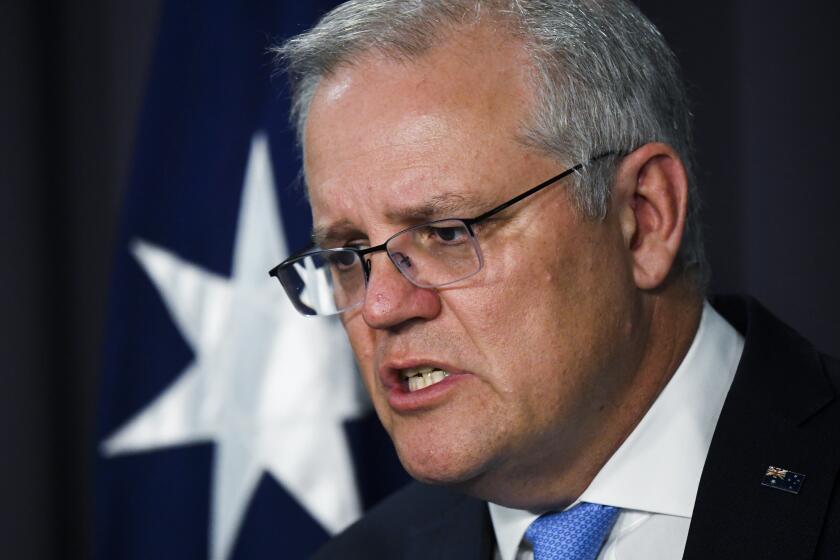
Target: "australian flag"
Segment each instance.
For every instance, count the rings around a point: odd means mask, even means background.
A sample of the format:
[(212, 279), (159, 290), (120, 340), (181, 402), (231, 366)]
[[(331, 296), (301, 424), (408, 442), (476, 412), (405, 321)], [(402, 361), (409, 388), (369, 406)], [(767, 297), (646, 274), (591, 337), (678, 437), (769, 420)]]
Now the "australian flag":
[(288, 102), (282, 79), (275, 79), (269, 47), (283, 37), (302, 31), (331, 6), (324, 2), (233, 0), (195, 3), (172, 0), (164, 3), (136, 144), (115, 259), (99, 410), (95, 548), (98, 559), (221, 559), (303, 558), (405, 479), (359, 385), (347, 341), (337, 321), (299, 317), (267, 271), (308, 240), (310, 214), (299, 178), (300, 163), (288, 119)]

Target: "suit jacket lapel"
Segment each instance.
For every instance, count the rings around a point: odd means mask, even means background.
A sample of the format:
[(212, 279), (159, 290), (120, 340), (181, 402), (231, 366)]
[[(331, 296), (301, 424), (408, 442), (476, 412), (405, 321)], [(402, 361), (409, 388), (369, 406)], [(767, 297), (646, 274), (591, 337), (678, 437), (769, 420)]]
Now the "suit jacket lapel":
[(488, 510), (486, 503), (463, 495), (462, 499), (438, 518), (421, 523), (411, 534), (408, 540), (409, 545), (404, 556), (404, 560), (442, 560), (446, 559), (471, 560), (491, 560), (495, 542)]
[[(684, 558), (782, 558), (789, 560), (813, 556), (840, 463), (840, 451), (826, 435), (836, 431), (838, 417), (836, 405), (825, 414), (821, 413), (836, 397), (818, 355), (810, 345), (751, 300), (744, 305), (732, 300), (717, 300), (714, 305), (747, 337), (744, 352), (717, 426), (701, 478)], [(760, 485), (766, 471), (771, 465), (807, 475), (798, 495)]]

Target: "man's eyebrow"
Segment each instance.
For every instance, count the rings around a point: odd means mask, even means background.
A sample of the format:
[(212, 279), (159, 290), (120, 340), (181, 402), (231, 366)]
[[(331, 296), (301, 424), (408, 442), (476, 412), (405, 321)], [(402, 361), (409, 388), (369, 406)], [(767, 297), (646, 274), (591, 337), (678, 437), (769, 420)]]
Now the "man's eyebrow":
[(433, 196), (419, 205), (392, 209), (386, 212), (386, 219), (398, 223), (417, 223), (428, 220), (451, 218), (466, 218), (470, 217), (481, 208), (483, 203), (477, 193), (463, 193), (447, 192)]
[[(455, 218), (469, 218), (478, 213), (486, 204), (477, 193), (460, 193), (448, 192), (433, 196), (419, 205), (390, 209), (385, 212), (385, 219), (391, 223), (410, 225), (438, 219)], [(320, 247), (325, 247), (329, 244), (337, 244), (352, 239), (366, 239), (367, 235), (351, 222), (346, 219), (322, 226), (314, 227), (311, 237), (313, 245)]]
[(329, 244), (354, 239), (365, 238), (365, 234), (362, 232), (348, 220), (342, 220), (323, 226), (318, 226), (314, 227), (311, 235), (312, 244), (317, 247), (325, 247)]

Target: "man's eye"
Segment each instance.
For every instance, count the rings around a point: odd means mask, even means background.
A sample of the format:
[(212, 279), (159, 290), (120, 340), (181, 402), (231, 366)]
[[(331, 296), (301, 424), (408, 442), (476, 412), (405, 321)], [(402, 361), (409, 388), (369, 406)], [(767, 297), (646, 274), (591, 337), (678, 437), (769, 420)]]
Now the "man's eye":
[(340, 270), (344, 270), (352, 267), (356, 264), (358, 257), (353, 251), (337, 251), (329, 254), (329, 261), (332, 266)]
[(463, 227), (429, 227), (429, 235), (433, 240), (449, 244), (462, 242), (466, 239), (467, 233)]

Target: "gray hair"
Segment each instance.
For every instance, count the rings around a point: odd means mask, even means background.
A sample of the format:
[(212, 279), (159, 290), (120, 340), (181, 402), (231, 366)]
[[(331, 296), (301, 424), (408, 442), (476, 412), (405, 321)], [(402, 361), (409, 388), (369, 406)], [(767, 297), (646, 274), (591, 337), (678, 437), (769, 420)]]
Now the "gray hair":
[(684, 235), (675, 268), (690, 275), (702, 291), (708, 278), (699, 214), (699, 202), (694, 171), (691, 113), (678, 61), (655, 26), (632, 4), (624, 0), (350, 0), (331, 11), (312, 29), (273, 49), (281, 65), (287, 70), (292, 86), (292, 116), (301, 146), (309, 107), (321, 78), (372, 50), (410, 62), (461, 28), (489, 20), (523, 41), (534, 67), (536, 102), (522, 138), (530, 145), (566, 164), (588, 162), (585, 173), (578, 173), (569, 190), (579, 210), (593, 220), (606, 216), (614, 176), (622, 156), (649, 142), (663, 142), (675, 149), (682, 159), (689, 177), (688, 210)]

